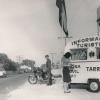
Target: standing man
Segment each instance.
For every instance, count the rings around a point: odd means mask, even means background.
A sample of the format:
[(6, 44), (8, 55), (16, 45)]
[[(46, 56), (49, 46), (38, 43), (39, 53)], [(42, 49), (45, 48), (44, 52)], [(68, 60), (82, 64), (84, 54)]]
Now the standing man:
[(51, 60), (49, 59), (49, 55), (45, 55), (46, 61), (47, 75), (48, 73), (48, 80), (47, 85), (52, 85), (52, 81), (51, 68)]

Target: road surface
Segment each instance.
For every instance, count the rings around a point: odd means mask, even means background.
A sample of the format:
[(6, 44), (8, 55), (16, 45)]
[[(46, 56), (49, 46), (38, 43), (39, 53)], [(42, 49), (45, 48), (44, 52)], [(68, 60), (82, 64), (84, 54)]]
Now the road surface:
[(88, 100), (100, 100), (100, 92), (96, 93), (92, 93), (85, 90), (86, 89), (81, 89), (73, 88), (71, 89), (71, 93), (69, 94), (64, 94), (63, 89), (63, 87), (62, 78), (56, 78), (56, 83), (51, 86), (47, 86), (46, 84), (38, 84), (32, 85), (28, 83), (27, 79), (27, 75), (25, 74), (26, 75), (21, 75), (14, 77), (6, 79), (0, 80), (0, 100), (85, 100), (83, 99)]
[(20, 75), (16, 75), (5, 78), (0, 78), (0, 100), (6, 100), (8, 98), (7, 95), (9, 93), (15, 89), (16, 89), (24, 84), (27, 80), (27, 78), (28, 74), (18, 74)]

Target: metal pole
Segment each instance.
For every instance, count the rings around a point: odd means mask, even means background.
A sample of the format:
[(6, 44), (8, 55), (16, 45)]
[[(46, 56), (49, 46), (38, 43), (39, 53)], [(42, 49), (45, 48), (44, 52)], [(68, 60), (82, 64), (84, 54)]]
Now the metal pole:
[(71, 37), (58, 37), (58, 39), (64, 39), (65, 45), (66, 47), (66, 40), (70, 38), (73, 38)]
[(99, 23), (97, 21), (97, 34), (99, 37)]
[(50, 52), (52, 61), (52, 65), (53, 67), (54, 56), (56, 53), (51, 53)]
[(65, 47), (66, 45), (66, 37), (65, 39)]

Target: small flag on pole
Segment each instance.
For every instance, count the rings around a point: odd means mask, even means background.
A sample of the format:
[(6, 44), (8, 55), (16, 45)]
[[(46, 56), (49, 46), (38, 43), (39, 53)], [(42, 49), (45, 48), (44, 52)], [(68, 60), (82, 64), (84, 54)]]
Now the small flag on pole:
[(67, 38), (68, 36), (67, 23), (67, 17), (66, 13), (65, 0), (57, 0), (56, 3), (56, 4), (59, 9), (59, 21), (60, 25), (62, 28)]

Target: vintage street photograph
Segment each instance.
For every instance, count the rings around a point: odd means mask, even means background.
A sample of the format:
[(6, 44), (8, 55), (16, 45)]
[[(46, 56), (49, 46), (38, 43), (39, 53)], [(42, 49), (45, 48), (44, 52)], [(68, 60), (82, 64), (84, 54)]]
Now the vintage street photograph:
[(85, 100), (100, 100), (100, 0), (0, 0), (0, 100)]

